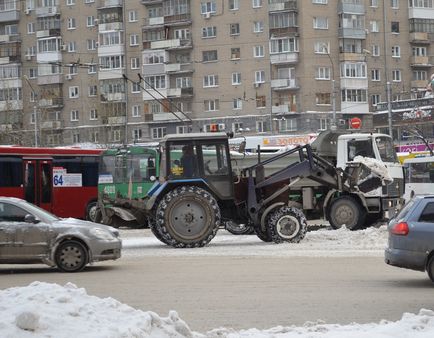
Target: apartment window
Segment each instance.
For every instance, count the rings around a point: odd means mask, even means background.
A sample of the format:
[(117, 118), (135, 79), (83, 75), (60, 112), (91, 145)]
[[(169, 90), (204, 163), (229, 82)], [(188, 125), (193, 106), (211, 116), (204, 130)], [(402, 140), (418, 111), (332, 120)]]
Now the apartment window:
[(241, 132), (243, 129), (243, 123), (241, 122), (234, 122), (236, 123), (232, 123), (232, 131), (236, 133), (237, 132)]
[(211, 13), (215, 13), (216, 11), (216, 2), (215, 0), (213, 1), (205, 1), (201, 2), (201, 14)]
[(254, 49), (254, 57), (256, 58), (260, 57), (264, 57), (264, 46), (260, 45), (259, 46), (255, 46)]
[(100, 57), (99, 59), (100, 69), (103, 70), (115, 69), (119, 69), (124, 67), (124, 56), (122, 55), (111, 55), (113, 56), (108, 56)]
[(330, 80), (330, 75), (331, 71), (330, 67), (317, 67), (316, 75), (316, 79), (319, 80)]
[(232, 10), (238, 10), (239, 8), (239, 0), (229, 0), (229, 9)]
[(162, 111), (162, 105), (157, 101), (152, 101), (150, 104), (150, 109), (152, 114), (154, 114), (161, 113)]
[(132, 108), (132, 113), (131, 111), (132, 117), (140, 117), (140, 106), (138, 105), (133, 105)]
[(132, 57), (130, 60), (131, 69), (139, 69), (140, 67), (140, 62), (138, 57)]
[(240, 59), (240, 48), (231, 48), (231, 60), (235, 60)]
[(91, 109), (89, 113), (89, 116), (90, 120), (97, 120), (98, 118), (98, 114), (96, 109)]
[(90, 64), (88, 67), (88, 74), (95, 74), (97, 71), (97, 65), (95, 64)]
[(69, 5), (75, 5), (75, 0), (66, 0), (66, 5), (67, 5), (71, 6)]
[(96, 41), (97, 40), (92, 39), (88, 39), (87, 42), (87, 49), (90, 50), (95, 50), (97, 46)]
[(279, 120), (279, 129), (282, 131), (293, 131), (297, 130), (297, 120), (295, 119), (282, 119), (284, 120)]
[(159, 127), (157, 128), (151, 128), (151, 134), (153, 139), (160, 139), (166, 136), (166, 127)]
[(78, 110), (71, 110), (70, 115), (70, 120), (73, 121), (79, 121), (79, 114)]
[(366, 70), (366, 64), (364, 63), (341, 63), (341, 76), (347, 78), (365, 78), (367, 77)]
[(76, 65), (73, 65), (69, 66), (69, 74), (72, 75), (76, 75), (78, 71), (78, 66)]
[(372, 56), (380, 56), (380, 46), (378, 45), (372, 45)]
[(97, 85), (90, 85), (88, 88), (88, 96), (92, 97), (97, 96)]
[(316, 97), (315, 95), (316, 100), (316, 104), (319, 105), (330, 105), (331, 103), (331, 94), (329, 93), (316, 93)]
[(158, 75), (154, 76), (148, 76), (144, 78), (145, 86), (146, 89), (166, 89), (166, 79), (165, 75)]
[(254, 33), (260, 33), (264, 31), (264, 25), (263, 21), (254, 21), (253, 30)]
[(204, 110), (207, 111), (215, 111), (219, 110), (219, 100), (217, 99), (214, 99), (210, 100), (204, 100)]
[(93, 3), (96, 1), (94, 0), (85, 0), (83, 1), (87, 4)]
[(176, 133), (179, 134), (185, 134), (189, 133), (189, 129), (188, 126), (177, 126), (176, 129)]
[(371, 105), (373, 105), (373, 106), (379, 103), (380, 101), (381, 103), (381, 96), (378, 94), (375, 94), (371, 95)]
[(327, 123), (327, 119), (325, 118), (320, 118), (319, 121), (319, 130), (327, 130), (328, 128)]
[(265, 81), (265, 71), (261, 70), (259, 71), (255, 71), (255, 83), (264, 83)]
[(294, 52), (298, 51), (298, 41), (294, 38), (281, 38), (279, 39), (272, 39), (270, 42), (270, 53), (274, 54), (275, 53), (279, 53)]
[(262, 7), (262, 0), (252, 0), (252, 6), (253, 8), (257, 8)]
[(95, 26), (95, 17), (93, 16), (87, 16), (87, 20), (86, 23), (87, 27), (91, 27)]
[(138, 35), (136, 34), (131, 34), (129, 38), (130, 42), (130, 46), (138, 46)]
[(232, 73), (232, 85), (237, 85), (241, 84), (241, 73), (237, 72), (236, 73)]
[(397, 58), (401, 57), (400, 56), (400, 46), (392, 46), (392, 57)]
[(202, 54), (202, 58), (203, 62), (211, 62), (216, 61), (218, 60), (217, 51), (218, 50), (212, 50), (208, 51), (203, 51)]
[(76, 19), (74, 18), (67, 18), (67, 29), (72, 30), (72, 29), (76, 29)]
[(68, 52), (76, 52), (76, 42), (74, 41), (70, 41), (72, 42), (69, 42), (67, 46), (68, 46)]
[(399, 0), (391, 0), (391, 8), (396, 9), (400, 8), (399, 7)]
[(190, 77), (177, 77), (176, 80), (176, 88), (191, 88), (192, 86), (192, 78)]
[(381, 73), (379, 69), (372, 69), (371, 72), (371, 80), (374, 81), (380, 81), (381, 79), (380, 75)]
[(330, 49), (330, 43), (328, 42), (320, 41), (316, 41), (314, 44), (314, 52), (317, 54), (328, 54)]
[(214, 87), (218, 86), (218, 75), (205, 75), (203, 79), (203, 86), (204, 88), (209, 87)]
[(188, 29), (178, 29), (174, 31), (174, 35), (176, 39), (185, 40), (190, 40), (190, 30)]
[(234, 99), (233, 100), (233, 109), (236, 110), (242, 109), (242, 99), (240, 98), (236, 98)]
[(132, 86), (131, 91), (133, 93), (140, 93), (141, 89), (140, 86), (140, 82), (134, 82), (130, 85)]
[(313, 28), (316, 29), (328, 29), (328, 19), (325, 17), (314, 17), (313, 20)]
[(202, 30), (202, 38), (212, 38), (216, 37), (216, 32), (217, 30), (215, 26), (210, 26), (208, 27), (203, 27)]
[(27, 33), (30, 34), (34, 34), (35, 32), (35, 23), (33, 22), (31, 22), (27, 24)]
[(427, 48), (425, 47), (413, 47), (412, 50), (412, 55), (415, 56), (427, 56)]
[(267, 130), (267, 126), (265, 121), (256, 121), (256, 131), (259, 133), (266, 132)]
[(121, 131), (117, 129), (116, 130), (112, 130), (111, 133), (111, 140), (114, 142), (119, 142), (121, 138)]
[(418, 71), (413, 71), (412, 78), (413, 80), (418, 81), (427, 81), (428, 78), (427, 73), (428, 72), (424, 71), (416, 70)]
[(312, 3), (315, 4), (327, 4), (328, 2), (328, 0), (312, 0)]
[(394, 33), (399, 33), (399, 22), (391, 22), (391, 32)]
[(370, 32), (374, 33), (378, 33), (379, 31), (379, 22), (377, 21), (370, 21), (369, 26), (370, 24)]
[(256, 108), (265, 108), (266, 106), (266, 96), (264, 95), (258, 95), (260, 96), (256, 96)]
[(370, 0), (369, 2), (369, 6), (372, 7), (378, 7), (379, 1), (380, 0)]
[(129, 22), (134, 22), (138, 21), (137, 16), (137, 11), (133, 10), (129, 11), (128, 14)]
[[(29, 78), (32, 79), (37, 77), (37, 68), (30, 68), (29, 71)], [(32, 92), (33, 94), (33, 91)]]
[(234, 24), (230, 24), (230, 35), (239, 35), (240, 33), (240, 28), (239, 23), (232, 23)]
[(345, 89), (341, 91), (341, 98), (342, 102), (366, 102), (366, 97), (367, 91), (363, 89)]
[(73, 133), (73, 143), (79, 143), (80, 141), (80, 134), (78, 133)]
[(37, 98), (37, 93), (32, 91), (30, 93), (30, 102), (36, 102)]
[(395, 82), (400, 82), (401, 80), (401, 70), (392, 70), (392, 80)]
[(69, 98), (78, 98), (79, 96), (79, 87), (77, 86), (71, 86), (73, 87), (69, 87)]
[[(90, 140), (91, 142), (98, 143), (99, 141), (99, 133), (96, 131), (92, 131), (90, 135)], [(85, 0), (88, 1), (90, 0)]]
[(133, 140), (140, 140), (142, 137), (142, 129), (134, 129), (133, 128), (132, 133)]

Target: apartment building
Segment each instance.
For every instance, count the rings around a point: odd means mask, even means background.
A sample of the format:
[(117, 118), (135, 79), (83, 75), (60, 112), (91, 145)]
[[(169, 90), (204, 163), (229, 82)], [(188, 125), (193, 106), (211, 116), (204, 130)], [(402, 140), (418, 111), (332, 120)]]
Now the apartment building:
[(377, 103), (420, 97), (424, 95), (431, 72), (430, 54), (434, 9), (432, 1), (373, 0), (200, 0), (0, 0), (0, 142), (56, 146), (84, 142), (96, 142), (101, 144), (157, 140), (169, 133), (183, 133), (216, 130), (232, 131), (236, 133), (283, 133), (300, 134), (333, 128), (351, 129), (351, 120), (356, 117), (362, 120), (362, 129), (370, 130), (375, 127), (387, 132), (391, 114), (398, 138), (401, 134), (399, 122), (395, 124), (395, 113), (377, 109)]

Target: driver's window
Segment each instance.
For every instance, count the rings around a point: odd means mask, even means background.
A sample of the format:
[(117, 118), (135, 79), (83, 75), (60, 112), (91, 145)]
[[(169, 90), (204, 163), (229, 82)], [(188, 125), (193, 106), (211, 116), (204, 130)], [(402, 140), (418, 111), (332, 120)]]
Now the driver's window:
[(199, 174), (197, 159), (197, 155), (196, 146), (190, 143), (185, 144), (174, 144), (170, 145), (170, 155), (170, 173), (174, 176), (178, 176), (186, 178), (190, 178), (197, 177)]
[(24, 210), (11, 204), (5, 203), (0, 202), (0, 221), (11, 222), (24, 222), (25, 216), (29, 213)]
[(353, 161), (356, 156), (375, 158), (375, 156), (372, 149), (372, 144), (370, 140), (352, 140), (348, 142), (348, 161)]
[(226, 149), (225, 145), (217, 144), (212, 144), (210, 145), (203, 145), (202, 150), (204, 161), (204, 169), (206, 175), (228, 175), (228, 163)]

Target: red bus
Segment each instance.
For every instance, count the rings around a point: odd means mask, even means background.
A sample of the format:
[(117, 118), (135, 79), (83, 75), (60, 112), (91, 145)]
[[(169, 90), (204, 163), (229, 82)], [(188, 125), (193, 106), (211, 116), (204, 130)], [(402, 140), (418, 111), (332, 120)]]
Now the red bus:
[(0, 196), (16, 197), (24, 199), (60, 217), (72, 217), (93, 220), (98, 194), (98, 170), (99, 156), (103, 150), (89, 150), (70, 148), (35, 148), (11, 146), (0, 146)]

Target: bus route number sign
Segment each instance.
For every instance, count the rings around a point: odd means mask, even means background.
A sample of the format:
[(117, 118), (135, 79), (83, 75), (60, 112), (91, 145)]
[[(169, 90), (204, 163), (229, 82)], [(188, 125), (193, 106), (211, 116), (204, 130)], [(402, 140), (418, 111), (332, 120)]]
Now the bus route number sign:
[(79, 174), (68, 174), (66, 168), (56, 167), (54, 168), (53, 169), (53, 187), (81, 187), (82, 185), (82, 174), (78, 173)]

